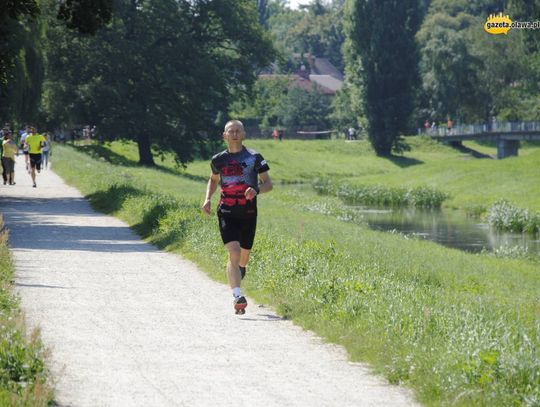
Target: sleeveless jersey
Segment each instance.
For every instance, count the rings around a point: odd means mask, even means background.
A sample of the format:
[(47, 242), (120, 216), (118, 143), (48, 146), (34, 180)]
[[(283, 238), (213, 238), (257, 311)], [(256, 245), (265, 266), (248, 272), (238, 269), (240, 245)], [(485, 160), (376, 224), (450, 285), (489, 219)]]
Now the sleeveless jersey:
[(244, 193), (248, 187), (252, 187), (258, 191), (258, 174), (268, 171), (269, 167), (262, 155), (253, 150), (243, 147), (241, 151), (237, 153), (231, 153), (226, 150), (213, 156), (211, 162), (211, 169), (214, 174), (220, 174), (221, 190), (221, 196), (217, 211), (219, 216), (226, 216), (238, 218), (248, 218), (257, 216), (257, 211), (256, 198), (249, 200), (246, 199)]

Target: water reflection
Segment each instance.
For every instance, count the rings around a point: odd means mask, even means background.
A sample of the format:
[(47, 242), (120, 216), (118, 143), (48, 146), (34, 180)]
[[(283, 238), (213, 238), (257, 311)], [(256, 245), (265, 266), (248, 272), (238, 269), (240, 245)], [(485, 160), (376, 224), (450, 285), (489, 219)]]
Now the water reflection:
[(485, 250), (493, 251), (498, 249), (517, 246), (532, 253), (540, 253), (540, 237), (526, 234), (502, 233), (494, 230), (488, 225), (467, 217), (463, 211), (441, 210), (399, 209), (392, 210), (355, 207), (363, 216), (370, 228), (382, 231), (394, 231), (427, 239), (443, 245), (475, 253)]

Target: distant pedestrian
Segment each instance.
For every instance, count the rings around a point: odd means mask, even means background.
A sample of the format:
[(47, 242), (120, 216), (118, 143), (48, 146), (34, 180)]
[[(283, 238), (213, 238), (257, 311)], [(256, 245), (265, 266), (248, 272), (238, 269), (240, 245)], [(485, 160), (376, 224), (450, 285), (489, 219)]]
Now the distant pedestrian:
[(432, 135), (436, 135), (437, 131), (437, 125), (435, 121), (433, 121), (431, 125), (431, 131)]
[(278, 131), (278, 135), (279, 141), (283, 141), (283, 136), (284, 132), (283, 129), (279, 129)]
[(274, 140), (274, 141), (278, 141), (279, 139), (279, 130), (276, 128), (275, 127), (272, 133), (272, 136)]
[(430, 124), (429, 120), (426, 119), (424, 123), (424, 132), (427, 134), (428, 133), (430, 128)]
[(45, 140), (43, 144), (42, 151), (42, 165), (43, 169), (47, 169), (49, 160), (50, 148), (50, 141), (49, 137), (47, 133), (45, 133), (44, 136)]
[(31, 126), (27, 125), (26, 124), (25, 131), (21, 134), (20, 141), (20, 150), (22, 150), (24, 157), (26, 170), (29, 171), (29, 158), (28, 147), (26, 143), (26, 138), (30, 135), (31, 131)]
[(9, 183), (9, 185), (15, 185), (15, 157), (18, 149), (17, 144), (13, 141), (13, 137), (12, 133), (9, 129), (8, 131), (4, 133), (4, 139), (2, 142), (2, 150), (1, 159), (3, 168), (4, 184)]
[(33, 126), (30, 131), (30, 135), (26, 137), (25, 143), (28, 149), (28, 152), (30, 164), (30, 174), (32, 178), (34, 188), (37, 187), (36, 180), (36, 169), (38, 174), (41, 170), (42, 148), (44, 143), (46, 140), (44, 136), (40, 134), (36, 133), (36, 130)]
[(223, 137), (227, 144), (227, 149), (214, 156), (211, 161), (211, 174), (207, 186), (206, 194), (202, 210), (206, 214), (211, 214), (211, 199), (219, 183), (221, 184), (221, 196), (217, 210), (219, 226), (222, 240), (228, 253), (227, 275), (234, 299), (233, 303), (236, 314), (244, 314), (248, 303), (241, 291), (241, 281), (245, 275), (255, 235), (257, 219), (257, 195), (272, 190), (272, 183), (268, 174), (269, 167), (261, 154), (244, 146), (245, 132), (243, 124), (237, 120), (231, 120), (225, 124)]
[(355, 140), (356, 138), (356, 129), (354, 127), (350, 127), (348, 130), (347, 135), (348, 133), (348, 140)]
[(5, 140), (8, 130), (5, 126), (0, 132), (0, 161), (2, 173), (3, 183), (5, 186), (7, 183), (7, 175), (5, 169), (4, 163), (2, 159), (3, 155), (3, 141)]
[(450, 117), (448, 117), (447, 122), (447, 133), (448, 135), (452, 134), (453, 124), (453, 122)]

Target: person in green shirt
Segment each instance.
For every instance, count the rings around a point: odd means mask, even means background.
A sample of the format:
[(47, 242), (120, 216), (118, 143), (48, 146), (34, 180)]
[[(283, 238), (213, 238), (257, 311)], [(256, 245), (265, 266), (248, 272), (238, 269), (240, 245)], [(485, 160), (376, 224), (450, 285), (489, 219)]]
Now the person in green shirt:
[(32, 126), (30, 130), (30, 134), (26, 138), (25, 143), (28, 148), (29, 157), (30, 161), (31, 172), (30, 172), (32, 179), (34, 188), (37, 187), (36, 182), (36, 169), (39, 174), (40, 170), (41, 172), (42, 148), (46, 141), (43, 135), (36, 133), (36, 129)]
[(4, 139), (2, 142), (2, 152), (1, 159), (5, 177), (4, 186), (8, 181), (10, 185), (15, 185), (14, 177), (15, 157), (18, 148), (16, 143), (12, 140), (12, 134), (10, 130), (4, 131)]

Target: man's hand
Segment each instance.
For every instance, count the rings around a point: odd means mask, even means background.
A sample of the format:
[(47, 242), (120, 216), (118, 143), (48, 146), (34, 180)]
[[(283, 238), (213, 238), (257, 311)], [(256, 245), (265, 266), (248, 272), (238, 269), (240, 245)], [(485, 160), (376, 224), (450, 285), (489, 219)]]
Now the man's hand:
[(244, 194), (247, 200), (251, 200), (253, 199), (257, 196), (257, 192), (254, 188), (250, 187), (248, 187), (245, 192)]
[(211, 211), (211, 201), (210, 199), (206, 199), (204, 203), (201, 208), (202, 212), (207, 215), (210, 215)]

